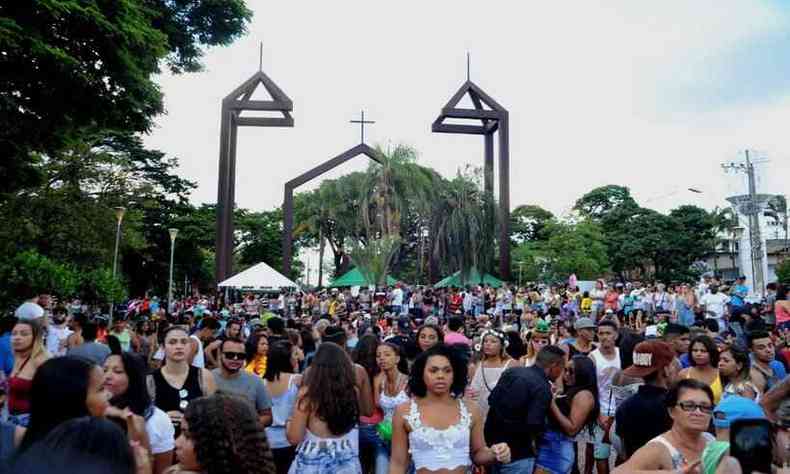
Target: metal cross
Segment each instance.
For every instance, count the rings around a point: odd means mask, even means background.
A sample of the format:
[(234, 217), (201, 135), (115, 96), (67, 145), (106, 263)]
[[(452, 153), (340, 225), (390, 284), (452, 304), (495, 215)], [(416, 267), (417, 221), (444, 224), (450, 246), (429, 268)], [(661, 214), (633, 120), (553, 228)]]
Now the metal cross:
[(361, 134), (361, 143), (365, 144), (364, 143), (364, 130), (365, 124), (374, 124), (377, 122), (373, 121), (366, 121), (365, 118), (364, 110), (361, 111), (361, 116), (360, 120), (352, 120), (348, 123), (360, 124)]

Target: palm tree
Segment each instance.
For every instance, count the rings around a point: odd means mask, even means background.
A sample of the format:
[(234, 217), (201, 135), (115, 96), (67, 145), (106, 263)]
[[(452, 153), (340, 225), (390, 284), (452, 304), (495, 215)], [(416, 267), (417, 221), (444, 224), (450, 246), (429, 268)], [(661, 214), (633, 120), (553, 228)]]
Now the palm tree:
[[(400, 145), (393, 148), (376, 147), (377, 157), (380, 163), (371, 163), (365, 175), (363, 186), (363, 196), (360, 208), (362, 221), (367, 235), (370, 239), (389, 237), (397, 237), (401, 243), (406, 242), (410, 224), (416, 223), (416, 229), (412, 228), (418, 240), (419, 263), (424, 252), (425, 239), (423, 235), (427, 232), (433, 203), (437, 198), (443, 179), (434, 170), (418, 165), (416, 150), (407, 146)], [(401, 247), (397, 247), (391, 264), (398, 265)], [(422, 272), (421, 264), (418, 270), (418, 279)]]
[(482, 273), (489, 270), (493, 261), (494, 247), (494, 240), (496, 233), (496, 215), (493, 199), (480, 188), (479, 175), (459, 173), (454, 180), (449, 182), (433, 207), (430, 233), (433, 240), (433, 257), (443, 264), (443, 270), (448, 271), (461, 270), (461, 281), (465, 281), (471, 269), (476, 268)]

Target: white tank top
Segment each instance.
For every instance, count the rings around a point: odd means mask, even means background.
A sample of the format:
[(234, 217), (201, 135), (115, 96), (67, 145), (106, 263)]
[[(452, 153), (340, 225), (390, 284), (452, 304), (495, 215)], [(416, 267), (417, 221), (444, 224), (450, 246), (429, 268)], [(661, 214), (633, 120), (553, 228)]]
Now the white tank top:
[(596, 374), (599, 394), (600, 414), (607, 416), (614, 416), (616, 405), (614, 401), (614, 395), (611, 388), (615, 375), (621, 370), (621, 361), (619, 348), (615, 347), (615, 357), (611, 360), (607, 359), (601, 354), (600, 349), (596, 349), (591, 352), (590, 356), (594, 361), (596, 368)]
[(197, 343), (197, 348), (198, 346), (197, 352), (193, 360), (191, 365), (195, 367), (201, 368), (205, 368), (205, 363), (203, 345), (202, 341), (195, 335), (191, 335), (190, 338), (193, 338)]

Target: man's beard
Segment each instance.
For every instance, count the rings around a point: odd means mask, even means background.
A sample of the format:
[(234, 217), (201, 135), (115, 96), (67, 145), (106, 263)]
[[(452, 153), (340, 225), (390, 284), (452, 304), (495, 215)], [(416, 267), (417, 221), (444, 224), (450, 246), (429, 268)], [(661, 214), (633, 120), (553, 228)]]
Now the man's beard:
[(223, 363), (223, 367), (227, 372), (232, 373), (234, 374), (239, 372), (240, 371), (242, 367), (241, 365), (237, 368), (229, 368), (227, 364)]

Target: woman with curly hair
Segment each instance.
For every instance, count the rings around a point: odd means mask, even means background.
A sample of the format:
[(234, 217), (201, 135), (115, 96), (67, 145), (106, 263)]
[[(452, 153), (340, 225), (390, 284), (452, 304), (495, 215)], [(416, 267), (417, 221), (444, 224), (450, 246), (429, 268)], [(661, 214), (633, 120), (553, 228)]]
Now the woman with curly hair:
[(166, 470), (164, 474), (183, 474), (190, 473), (213, 474), (275, 474), (275, 467), (263, 427), (249, 402), (236, 396), (220, 392), (213, 395), (192, 400), (186, 408), (181, 425), (181, 433), (176, 442), (176, 453), (179, 463)]
[(444, 343), (444, 335), (442, 330), (439, 326), (432, 324), (424, 324), (417, 330), (416, 339), (419, 353), (423, 352), (438, 344)]
[(492, 464), (497, 462), (506, 463), (510, 462), (510, 450), (506, 443), (499, 443), (489, 447), (485, 445), (482, 417), (479, 408), (475, 402), (461, 399), (468, 379), (465, 359), (458, 349), (442, 344), (425, 351), (415, 360), (408, 383), (408, 392), (413, 398), (397, 407), (393, 420), (391, 461), (389, 468), (389, 474), (406, 474), (411, 456), (417, 474), (426, 474), (437, 471), (453, 474), (465, 474), (471, 464), (482, 465)]
[(329, 342), (323, 342), (319, 347), (308, 370), (304, 376), (292, 417), (287, 427), (287, 438), (290, 443), (299, 445), (296, 456), (288, 472), (295, 474), (362, 473), (359, 457), (357, 421), (359, 416), (358, 393), (355, 374), (350, 357), (339, 345)]

